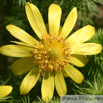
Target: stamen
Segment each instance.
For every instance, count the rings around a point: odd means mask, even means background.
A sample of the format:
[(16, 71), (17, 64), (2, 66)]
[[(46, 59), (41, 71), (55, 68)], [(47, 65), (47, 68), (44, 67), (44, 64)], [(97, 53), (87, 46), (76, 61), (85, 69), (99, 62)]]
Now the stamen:
[(59, 36), (55, 34), (53, 35), (54, 34), (47, 35), (47, 34), (43, 36), (41, 40), (38, 44), (35, 44), (33, 54), (35, 58), (35, 60), (38, 60), (38, 63), (39, 67), (43, 69), (43, 71), (46, 71), (51, 72), (53, 70), (58, 71), (56, 70), (61, 70), (64, 66), (68, 64), (70, 59), (70, 54), (71, 50), (70, 49), (70, 45), (64, 38)]

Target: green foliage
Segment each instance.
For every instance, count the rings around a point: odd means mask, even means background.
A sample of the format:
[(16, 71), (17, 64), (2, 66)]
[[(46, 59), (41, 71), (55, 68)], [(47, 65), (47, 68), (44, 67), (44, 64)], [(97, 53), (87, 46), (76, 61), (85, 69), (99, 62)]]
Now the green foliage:
[[(20, 7), (22, 4), (24, 7), (27, 1), (25, 0), (14, 0), (14, 3), (18, 3)], [(28, 2), (31, 2), (31, 0), (28, 0)]]
[(10, 96), (8, 96), (0, 99), (0, 103), (13, 103), (12, 100), (13, 102), (13, 98)]
[[(75, 89), (74, 90), (76, 94), (79, 93), (81, 95), (103, 95), (103, 76), (99, 74), (96, 76), (94, 76), (94, 81), (92, 82), (89, 80), (85, 81), (85, 84), (84, 82), (83, 85), (81, 87), (80, 87), (75, 84), (75, 85), (78, 89), (79, 90)], [(83, 86), (84, 85), (85, 85), (85, 87)]]
[(99, 11), (98, 7), (100, 6), (95, 3), (102, 4), (103, 4), (103, 0), (82, 0), (82, 2), (80, 6), (79, 8), (78, 6), (79, 12), (78, 16), (79, 14), (79, 24), (80, 26), (84, 26), (89, 24), (94, 25), (94, 21), (93, 23), (94, 17), (97, 17)]
[[(54, 96), (53, 100), (49, 100), (49, 103), (60, 103), (60, 99), (59, 98), (55, 98)], [(34, 101), (31, 103), (48, 103), (46, 102), (45, 102), (41, 99), (38, 97), (39, 101)]]
[[(97, 72), (101, 73), (99, 72), (103, 73), (103, 49), (99, 54), (95, 55), (88, 56), (89, 61), (85, 67), (83, 68), (86, 69), (88, 71), (88, 75), (95, 75), (99, 73)], [(103, 47), (103, 31), (100, 27), (100, 29), (98, 29), (94, 36), (88, 41), (88, 42), (101, 44)]]

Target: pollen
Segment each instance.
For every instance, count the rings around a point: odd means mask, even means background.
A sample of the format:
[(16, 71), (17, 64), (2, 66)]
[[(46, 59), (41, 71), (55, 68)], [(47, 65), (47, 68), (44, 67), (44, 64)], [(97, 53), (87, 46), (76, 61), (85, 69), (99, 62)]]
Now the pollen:
[(33, 54), (36, 61), (37, 59), (39, 67), (45, 71), (51, 72), (53, 70), (58, 71), (56, 70), (60, 70), (69, 63), (70, 59), (70, 55), (71, 51), (69, 42), (64, 39), (64, 38), (59, 36), (55, 34), (47, 34), (43, 36), (41, 40), (38, 44), (35, 44)]

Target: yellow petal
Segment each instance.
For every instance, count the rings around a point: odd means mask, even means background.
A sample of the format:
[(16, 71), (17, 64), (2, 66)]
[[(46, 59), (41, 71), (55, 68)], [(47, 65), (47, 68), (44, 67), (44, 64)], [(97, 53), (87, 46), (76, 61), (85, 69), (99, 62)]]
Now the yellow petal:
[(52, 34), (58, 34), (60, 25), (61, 13), (61, 9), (58, 5), (54, 4), (51, 4), (49, 8), (48, 16), (50, 17), (48, 17), (49, 21), (49, 33)]
[(69, 64), (61, 70), (64, 72), (62, 73), (66, 72), (66, 75), (67, 73), (69, 77), (77, 83), (78, 83), (78, 84), (82, 82), (84, 78), (81, 72), (80, 72), (75, 68)]
[(60, 35), (61, 36), (65, 38), (66, 38), (73, 28), (76, 22), (77, 18), (77, 9), (78, 8), (74, 7), (66, 19), (61, 32)]
[(102, 46), (100, 44), (94, 43), (85, 43), (81, 44), (75, 45), (73, 49), (72, 50), (71, 54), (75, 54), (86, 55), (94, 55), (100, 53), (102, 49)]
[(38, 80), (41, 74), (41, 69), (37, 66), (33, 68), (25, 77), (22, 82), (20, 86), (20, 94), (24, 95), (28, 93), (29, 93), (29, 92), (34, 86)]
[(48, 100), (52, 99), (54, 91), (54, 72), (52, 71), (51, 73), (47, 72), (45, 72), (43, 77), (41, 90), (42, 94), (42, 99), (47, 102), (48, 102)]
[(93, 36), (95, 33), (94, 27), (93, 27), (89, 25), (86, 26), (80, 29), (73, 34), (69, 37), (66, 39), (71, 43), (69, 44), (74, 45), (85, 42), (86, 41), (93, 37)]
[(37, 61), (34, 61), (34, 57), (25, 57), (23, 58), (22, 58), (14, 62), (11, 67), (12, 69), (13, 74), (16, 75), (20, 75), (25, 73), (31, 69), (33, 68), (31, 67), (34, 67), (37, 63)]
[(28, 47), (24, 46), (14, 45), (4, 45), (6, 46), (2, 46), (0, 49), (1, 54), (8, 56), (15, 57), (29, 57), (34, 55), (32, 53), (33, 49), (33, 48)]
[(40, 13), (37, 7), (31, 3), (27, 2), (25, 7), (26, 11), (26, 14), (29, 22), (32, 28), (40, 39), (41, 39), (42, 36), (46, 34), (47, 34), (46, 28), (41, 14)]
[(65, 77), (69, 77), (69, 76), (64, 70), (63, 72), (63, 76)]
[[(50, 25), (46, 24), (46, 28), (49, 35), (49, 26)], [(58, 35), (59, 35), (62, 29), (62, 26), (59, 27)]]
[(31, 36), (26, 32), (18, 27), (17, 27), (13, 25), (7, 25), (6, 28), (12, 35), (21, 41), (28, 44), (32, 46), (34, 46), (36, 42), (38, 42), (36, 39)]
[(67, 89), (67, 87), (63, 76), (62, 71), (59, 71), (55, 72), (55, 85), (57, 92), (59, 95), (59, 96), (62, 95), (66, 95)]
[(87, 56), (81, 55), (71, 55), (70, 62), (70, 63), (79, 67), (81, 67), (85, 66), (88, 61), (86, 57)]
[(23, 42), (11, 41), (10, 42), (23, 46), (35, 47), (28, 44)]
[(60, 35), (62, 28), (62, 26), (59, 27), (59, 31), (58, 35)]
[(10, 94), (13, 88), (11, 87), (13, 86), (0, 86), (0, 98), (6, 97), (6, 96)]

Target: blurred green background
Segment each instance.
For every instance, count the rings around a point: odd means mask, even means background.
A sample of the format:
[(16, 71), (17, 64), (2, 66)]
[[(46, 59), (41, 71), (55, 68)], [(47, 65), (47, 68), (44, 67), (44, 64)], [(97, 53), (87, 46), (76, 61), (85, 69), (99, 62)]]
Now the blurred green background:
[[(80, 28), (86, 25), (91, 25), (95, 27), (96, 32), (93, 38), (87, 42), (93, 42), (101, 44), (103, 47), (103, 0), (47, 0), (49, 1), (43, 0), (0, 0), (0, 46), (11, 44), (10, 41), (12, 41), (16, 40), (6, 29), (6, 25), (11, 24), (15, 25), (21, 28), (27, 32), (34, 37), (37, 38), (36, 34), (35, 34), (30, 26), (26, 16), (25, 9), (25, 5), (28, 1), (32, 3), (37, 6), (41, 13), (43, 17), (45, 24), (49, 23), (48, 22), (48, 7), (53, 3), (60, 5), (61, 9), (62, 7), (62, 13), (61, 24), (62, 26), (67, 16), (72, 9), (73, 7), (77, 7), (78, 13), (78, 18), (74, 28), (71, 33), (71, 34)], [(11, 65), (14, 61), (18, 59), (19, 58), (14, 58), (5, 56), (0, 54), (0, 85), (5, 85), (5, 84), (14, 86), (13, 87), (13, 91), (9, 100), (3, 102), (18, 103), (26, 103), (26, 101), (28, 101), (27, 103), (35, 103), (36, 100), (41, 101), (37, 98), (40, 97), (41, 99), (41, 77), (35, 86), (30, 92), (30, 93), (25, 96), (21, 96), (19, 92), (19, 90), (20, 84), (26, 74), (25, 74), (21, 76), (14, 76), (12, 72), (11, 71)], [(90, 60), (86, 66), (82, 68), (77, 68), (84, 74), (85, 80), (93, 81), (94, 79), (94, 75), (97, 79), (98, 77), (98, 75), (103, 75), (103, 62), (102, 64), (103, 58), (103, 50), (100, 54), (92, 56), (88, 56), (89, 61)], [(75, 94), (74, 90), (72, 90), (77, 88), (74, 84), (74, 82), (69, 78), (65, 78), (66, 81), (68, 89), (68, 95), (71, 94)], [(82, 84), (78, 85), (80, 88), (84, 87), (89, 88), (89, 87), (84, 81)], [(59, 97), (55, 89), (54, 97), (59, 98)], [(58, 99), (57, 102), (59, 101)]]

